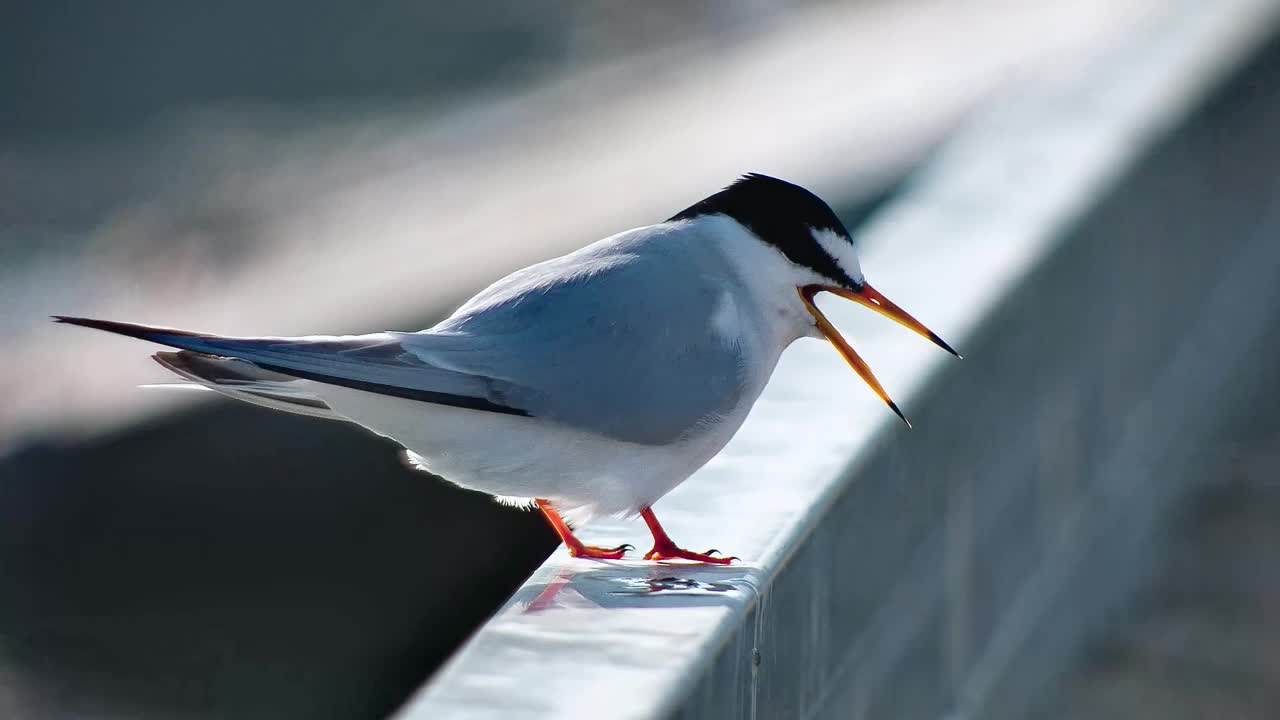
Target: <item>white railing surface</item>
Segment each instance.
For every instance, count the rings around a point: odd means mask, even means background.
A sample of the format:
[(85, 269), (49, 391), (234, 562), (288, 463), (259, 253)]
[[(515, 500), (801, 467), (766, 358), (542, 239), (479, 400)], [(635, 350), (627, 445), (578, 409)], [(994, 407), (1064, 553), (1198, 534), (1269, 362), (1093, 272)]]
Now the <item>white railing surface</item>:
[[(1157, 530), (1198, 478), (1183, 461), (1186, 450), (1253, 399), (1227, 389), (1276, 356), (1256, 346), (1280, 305), (1280, 208), (1274, 208), (1276, 161), (1260, 159), (1255, 168), (1206, 161), (1230, 152), (1247, 158), (1258, 120), (1202, 129), (1226, 83), (1272, 34), (1275, 2), (1235, 0), (1220, 3), (1174, 2), (1113, 48), (1015, 97), (985, 106), (929, 161), (907, 191), (859, 234), (868, 278), (967, 355), (959, 362), (893, 325), (832, 302), (827, 304), (917, 427), (908, 431), (866, 390), (831, 349), (807, 340), (790, 349), (750, 419), (725, 452), (654, 508), (674, 537), (689, 548), (717, 547), (744, 560), (727, 567), (574, 560), (560, 549), (399, 713), (400, 720), (447, 718), (694, 717), (811, 718), (1011, 717), (1020, 714), (1114, 608), (1124, 605), (1158, 558)], [(596, 544), (645, 543), (643, 525), (596, 522), (581, 532)]]

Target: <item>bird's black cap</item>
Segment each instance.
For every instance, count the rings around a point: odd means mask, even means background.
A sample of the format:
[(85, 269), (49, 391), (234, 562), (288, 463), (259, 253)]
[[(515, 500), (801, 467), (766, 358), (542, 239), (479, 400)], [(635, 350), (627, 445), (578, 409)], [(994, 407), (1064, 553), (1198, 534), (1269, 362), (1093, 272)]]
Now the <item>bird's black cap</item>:
[(861, 284), (849, 277), (836, 261), (813, 237), (812, 230), (830, 230), (851, 243), (849, 233), (827, 203), (810, 191), (798, 185), (759, 173), (748, 173), (722, 190), (687, 208), (668, 220), (691, 220), (706, 215), (723, 214), (745, 226), (763, 241), (776, 247), (791, 261), (847, 287), (857, 287)]

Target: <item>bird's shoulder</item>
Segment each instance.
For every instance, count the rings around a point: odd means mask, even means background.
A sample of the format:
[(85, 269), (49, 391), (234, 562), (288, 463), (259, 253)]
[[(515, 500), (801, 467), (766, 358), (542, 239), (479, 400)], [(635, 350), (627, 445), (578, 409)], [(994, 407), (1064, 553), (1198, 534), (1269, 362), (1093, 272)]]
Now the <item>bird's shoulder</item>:
[(406, 338), (405, 345), (431, 365), (489, 378), (502, 397), (535, 415), (620, 439), (649, 444), (670, 442), (737, 407), (744, 389), (742, 348), (717, 335), (717, 310), (722, 313), (727, 289), (711, 257), (668, 228), (659, 226), (631, 231), (571, 254), (516, 272), (475, 297), (450, 318), (418, 338)]
[(668, 308), (682, 307), (681, 316), (691, 319), (713, 312), (718, 294), (725, 285), (719, 276), (725, 268), (715, 262), (715, 250), (670, 222), (625, 231), (563, 256), (540, 262), (505, 276), (470, 299), (449, 318), (434, 329), (446, 331), (513, 332), (540, 323), (608, 320), (611, 325), (626, 324), (629, 319), (661, 317)]

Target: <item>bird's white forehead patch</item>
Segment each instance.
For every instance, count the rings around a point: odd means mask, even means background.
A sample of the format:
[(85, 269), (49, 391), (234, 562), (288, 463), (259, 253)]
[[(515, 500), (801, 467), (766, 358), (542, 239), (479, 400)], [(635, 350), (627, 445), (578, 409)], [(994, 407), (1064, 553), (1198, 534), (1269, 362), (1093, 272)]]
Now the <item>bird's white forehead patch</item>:
[(851, 242), (840, 234), (828, 229), (811, 229), (811, 234), (814, 239), (836, 262), (851, 279), (861, 283), (864, 279), (856, 253)]

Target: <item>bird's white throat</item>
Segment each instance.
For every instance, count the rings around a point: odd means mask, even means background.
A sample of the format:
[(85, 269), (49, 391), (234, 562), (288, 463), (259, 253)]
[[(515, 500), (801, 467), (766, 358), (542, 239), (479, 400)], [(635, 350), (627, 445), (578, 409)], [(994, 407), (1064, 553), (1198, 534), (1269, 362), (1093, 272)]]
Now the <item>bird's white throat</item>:
[[(722, 301), (720, 319), (725, 309), (733, 307), (740, 315), (749, 314), (752, 319), (748, 323), (757, 325), (764, 341), (778, 353), (799, 337), (818, 337), (813, 322), (797, 292), (797, 288), (816, 283), (830, 282), (813, 271), (793, 263), (777, 248), (761, 240), (735, 220), (722, 215), (712, 215), (688, 221), (713, 241), (727, 262), (727, 270), (736, 282), (728, 287), (735, 296)], [(715, 327), (719, 331), (724, 325)]]

